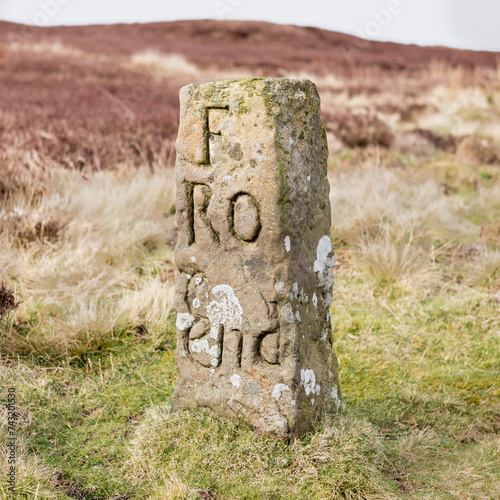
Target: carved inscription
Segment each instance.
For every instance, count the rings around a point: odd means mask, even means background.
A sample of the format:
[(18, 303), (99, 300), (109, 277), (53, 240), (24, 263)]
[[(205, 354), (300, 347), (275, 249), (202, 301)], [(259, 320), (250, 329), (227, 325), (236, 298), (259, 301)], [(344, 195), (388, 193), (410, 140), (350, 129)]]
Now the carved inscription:
[(232, 220), (235, 235), (244, 242), (251, 242), (256, 240), (261, 229), (261, 226), (259, 210), (259, 205), (253, 196), (247, 193), (241, 193), (235, 198), (233, 207)]
[(215, 136), (221, 137), (224, 122), (228, 117), (229, 108), (227, 107), (218, 108), (210, 107), (205, 107), (205, 119), (203, 135), (203, 159), (202, 164), (210, 166), (212, 162), (210, 152), (211, 142), (215, 140)]
[(193, 186), (192, 194), (193, 204), (193, 226), (192, 230), (193, 238), (193, 243), (195, 243), (197, 239), (211, 241), (215, 244), (219, 244), (219, 235), (214, 230), (208, 214), (208, 211), (212, 194), (210, 187), (202, 184), (197, 184)]
[(212, 290), (205, 276), (201, 273), (189, 277), (187, 300), (191, 307), (192, 325), (186, 329), (185, 335), (188, 339), (189, 352), (193, 360), (206, 367), (215, 368), (223, 364), (237, 368), (242, 367), (242, 357), (244, 356), (243, 366), (249, 368), (253, 365), (262, 362), (273, 364), (279, 364), (279, 331), (269, 333), (260, 331), (262, 325), (268, 326), (277, 324), (276, 310), (270, 322), (256, 321), (253, 329), (248, 323), (242, 324), (242, 312), (241, 307), (230, 286), (224, 285), (215, 286)]

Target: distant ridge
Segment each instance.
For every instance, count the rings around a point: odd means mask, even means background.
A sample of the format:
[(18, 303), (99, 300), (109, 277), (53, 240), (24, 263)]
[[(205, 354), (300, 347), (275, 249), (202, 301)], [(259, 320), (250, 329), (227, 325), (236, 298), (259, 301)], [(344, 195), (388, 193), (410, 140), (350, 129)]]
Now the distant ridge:
[(336, 96), (360, 96), (362, 105), (369, 105), (371, 96), (385, 94), (379, 111), (410, 117), (431, 108), (419, 102), (418, 96), (435, 86), (452, 81), (455, 86), (475, 82), (495, 84), (498, 78), (497, 53), (467, 51), (436, 47), (407, 46), (393, 43), (367, 42), (353, 36), (312, 28), (278, 25), (260, 22), (204, 21), (181, 21), (168, 23), (39, 28), (0, 22), (0, 165), (29, 165), (29, 157), (42, 158), (46, 165), (52, 162), (71, 168), (115, 169), (122, 165), (173, 164), (179, 113), (179, 89), (188, 83), (251, 76), (284, 77), (308, 77), (317, 83), (323, 102), (323, 117), (331, 119), (337, 111)]
[(281, 71), (311, 71), (318, 73), (347, 70), (352, 66), (374, 67), (388, 71), (420, 70), (432, 60), (440, 60), (452, 65), (462, 65), (469, 68), (480, 66), (495, 67), (500, 59), (500, 54), (494, 52), (462, 50), (442, 47), (424, 47), (386, 42), (367, 41), (353, 36), (317, 28), (274, 24), (263, 22), (197, 20), (142, 24), (126, 24), (39, 28), (4, 22), (0, 22), (0, 44), (7, 44), (13, 41), (35, 42), (40, 40), (55, 39), (84, 51), (107, 54), (129, 54), (149, 49), (180, 54), (200, 66), (234, 67), (238, 66), (263, 70), (276, 77)]

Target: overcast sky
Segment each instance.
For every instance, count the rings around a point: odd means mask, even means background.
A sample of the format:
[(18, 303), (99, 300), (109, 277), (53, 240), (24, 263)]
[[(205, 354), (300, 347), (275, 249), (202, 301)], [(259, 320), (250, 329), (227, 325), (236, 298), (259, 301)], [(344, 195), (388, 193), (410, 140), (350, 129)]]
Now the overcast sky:
[(281, 0), (0, 0), (0, 19), (43, 26), (58, 25), (146, 22), (186, 19), (223, 19), (256, 20), (314, 26), (353, 34), (375, 40), (387, 40), (425, 45), (443, 45), (464, 48), (493, 50), (500, 51), (500, 0)]

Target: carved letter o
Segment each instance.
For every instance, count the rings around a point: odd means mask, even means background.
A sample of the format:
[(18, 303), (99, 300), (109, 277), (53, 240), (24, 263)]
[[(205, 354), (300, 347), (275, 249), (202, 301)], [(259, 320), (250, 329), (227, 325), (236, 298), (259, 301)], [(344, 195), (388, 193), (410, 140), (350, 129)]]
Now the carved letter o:
[(237, 237), (245, 242), (249, 242), (253, 241), (257, 238), (261, 228), (260, 216), (259, 211), (259, 206), (255, 198), (248, 194), (239, 194), (234, 203), (234, 231)]

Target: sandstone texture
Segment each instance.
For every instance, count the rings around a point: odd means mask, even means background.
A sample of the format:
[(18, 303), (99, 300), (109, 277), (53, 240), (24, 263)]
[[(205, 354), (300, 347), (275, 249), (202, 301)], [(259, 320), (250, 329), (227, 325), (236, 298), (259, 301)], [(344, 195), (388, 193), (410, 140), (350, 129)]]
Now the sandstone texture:
[(173, 400), (174, 408), (210, 407), (218, 414), (249, 425), (255, 430), (282, 438), (306, 432), (323, 411), (337, 411), (340, 405), (337, 361), (332, 349), (330, 307), (332, 302), (334, 255), (330, 238), (331, 220), (327, 174), (327, 141), (320, 113), (320, 101), (315, 85), (307, 80), (269, 79), (257, 78), (190, 85), (181, 89), (181, 121), (176, 147), (177, 214), (179, 231), (176, 258), (179, 273), (176, 290), (177, 330), (177, 366), (179, 377)]

